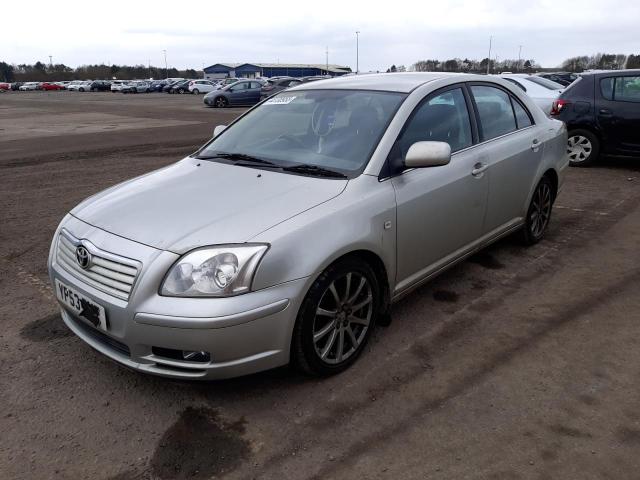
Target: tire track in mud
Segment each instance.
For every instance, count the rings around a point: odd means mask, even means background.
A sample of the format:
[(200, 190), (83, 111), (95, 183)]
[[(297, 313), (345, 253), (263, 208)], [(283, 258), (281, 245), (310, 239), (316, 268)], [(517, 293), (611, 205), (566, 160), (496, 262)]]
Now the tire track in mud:
[[(581, 214), (580, 221), (561, 237), (561, 241), (547, 246), (541, 254), (531, 259), (514, 273), (504, 275), (498, 283), (455, 311), (431, 337), (419, 337), (409, 346), (397, 352), (385, 362), (392, 365), (396, 362), (402, 366), (394, 370), (393, 366), (384, 378), (377, 379), (361, 394), (346, 401), (335, 401), (319, 415), (315, 415), (300, 425), (301, 436), (287, 440), (287, 445), (262, 462), (263, 472), (276, 472), (293, 461), (291, 453), (299, 450), (299, 445), (309, 445), (308, 436), (314, 437), (314, 444), (331, 445), (329, 436), (343, 425), (348, 424), (363, 411), (375, 411), (388, 397), (404, 392), (427, 377), (433, 379), (439, 355), (479, 324), (487, 314), (499, 307), (504, 301), (535, 280), (548, 274), (549, 267), (555, 268), (575, 262), (576, 251), (584, 251), (595, 234), (603, 235), (640, 205), (640, 193), (616, 203), (604, 216), (601, 211), (588, 218)], [(416, 410), (404, 411), (395, 425), (386, 425), (373, 434), (350, 444), (341, 454), (333, 453), (333, 460), (316, 474), (304, 478), (322, 479), (328, 478), (389, 437), (411, 427), (416, 416), (428, 414), (483, 381), (496, 369), (509, 363), (515, 356), (528, 350), (537, 342), (599, 305), (601, 300), (640, 279), (640, 273), (633, 271), (601, 292), (595, 292), (561, 309), (557, 315), (550, 316), (523, 338), (501, 349), (486, 361), (469, 367), (468, 374), (444, 387), (442, 395), (429, 400)], [(472, 258), (470, 263), (477, 263), (490, 270), (500, 270), (501, 262), (492, 256), (491, 248), (479, 253), (480, 259)], [(601, 207), (597, 199), (584, 205), (587, 211), (597, 204)], [(573, 257), (566, 262), (561, 257), (570, 251)], [(415, 358), (406, 359), (407, 353)], [(352, 388), (364, 382), (357, 382)]]

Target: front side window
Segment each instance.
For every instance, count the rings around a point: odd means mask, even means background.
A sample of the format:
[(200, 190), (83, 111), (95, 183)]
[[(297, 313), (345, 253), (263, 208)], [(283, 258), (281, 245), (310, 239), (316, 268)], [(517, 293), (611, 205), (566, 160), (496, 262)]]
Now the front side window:
[(197, 153), (197, 158), (206, 158), (216, 161), (226, 161), (215, 155), (238, 154), (255, 157), (273, 163), (275, 167), (287, 167), (305, 165), (333, 170), (352, 177), (362, 171), (399, 106), (407, 95), (401, 93), (351, 90), (305, 90), (279, 93), (252, 110), (217, 137)]
[(412, 144), (421, 141), (439, 141), (449, 143), (452, 153), (472, 145), (472, 138), (470, 120), (464, 95), (459, 87), (440, 94), (429, 99), (418, 108), (408, 122), (396, 144), (395, 155), (403, 160)]
[(501, 89), (488, 86), (473, 85), (471, 89), (477, 107), (480, 123), (481, 139), (484, 141), (501, 136), (514, 131), (517, 129), (514, 113), (509, 95)]

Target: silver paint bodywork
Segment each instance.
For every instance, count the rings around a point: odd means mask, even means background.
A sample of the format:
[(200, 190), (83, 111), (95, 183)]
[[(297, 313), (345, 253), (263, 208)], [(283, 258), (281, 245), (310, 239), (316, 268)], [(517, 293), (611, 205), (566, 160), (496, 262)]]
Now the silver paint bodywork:
[[(130, 357), (122, 354), (95, 336), (63, 308), (63, 320), (78, 335), (97, 350), (131, 368), (168, 377), (209, 379), (243, 375), (288, 363), (291, 334), (301, 302), (311, 285), (326, 267), (344, 255), (363, 251), (376, 256), (384, 266), (391, 301), (396, 300), (443, 270), (490, 243), (522, 226), (533, 190), (545, 172), (553, 171), (561, 187), (568, 162), (566, 155), (566, 130), (563, 123), (550, 119), (517, 87), (501, 79), (470, 75), (411, 73), (355, 76), (302, 85), (289, 90), (346, 89), (398, 91), (408, 93), (360, 176), (349, 180), (311, 177), (204, 161), (188, 157), (172, 165), (108, 189), (82, 202), (63, 219), (52, 243), (49, 264), (51, 281), (58, 279), (105, 307), (111, 328), (104, 335), (130, 347)], [(521, 100), (534, 117), (534, 125), (453, 153), (447, 166), (415, 168), (390, 178), (379, 178), (382, 167), (407, 118), (422, 99), (436, 90), (459, 82), (496, 82)], [(256, 272), (250, 293), (228, 298), (178, 298), (157, 294), (167, 271), (182, 254), (201, 246), (245, 242), (265, 243), (270, 245)], [(59, 232), (63, 227), (77, 238), (87, 240), (102, 250), (137, 260), (142, 266), (128, 302), (115, 298), (82, 282), (57, 264), (55, 255)], [(160, 357), (152, 352), (152, 347), (211, 352), (211, 362), (197, 364)]]

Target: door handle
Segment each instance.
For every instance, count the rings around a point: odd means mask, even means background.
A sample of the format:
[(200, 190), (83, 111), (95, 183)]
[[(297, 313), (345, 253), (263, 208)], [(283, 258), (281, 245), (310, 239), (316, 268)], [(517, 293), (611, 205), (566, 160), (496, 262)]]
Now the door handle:
[(537, 152), (541, 144), (540, 143), (538, 139), (534, 139), (532, 142), (531, 146), (530, 148), (535, 152)]
[(613, 115), (611, 110), (604, 108), (603, 108), (599, 110), (599, 115), (604, 116), (611, 116)]
[(479, 162), (474, 165), (474, 168), (471, 173), (473, 176), (477, 177), (481, 176), (484, 171), (489, 167), (489, 166), (490, 165)]

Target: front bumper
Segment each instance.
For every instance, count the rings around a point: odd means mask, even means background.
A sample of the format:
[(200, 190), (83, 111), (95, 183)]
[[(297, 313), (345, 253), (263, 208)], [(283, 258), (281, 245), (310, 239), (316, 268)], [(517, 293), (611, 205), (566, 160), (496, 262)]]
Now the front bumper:
[[(219, 379), (244, 375), (288, 364), (291, 335), (300, 304), (306, 292), (308, 279), (296, 280), (239, 296), (226, 298), (179, 298), (159, 296), (157, 291), (164, 274), (177, 258), (176, 254), (158, 250), (116, 236), (95, 228), (70, 216), (62, 224), (78, 238), (86, 238), (103, 250), (139, 259), (143, 266), (128, 301), (116, 298), (81, 281), (57, 263), (55, 254), (58, 235), (54, 238), (49, 261), (50, 281), (58, 279), (105, 308), (109, 326), (108, 331), (99, 330), (82, 317), (77, 316), (61, 304), (62, 317), (66, 325), (79, 337), (92, 347), (115, 361), (135, 370), (174, 378), (193, 379)], [(211, 359), (205, 363), (167, 357), (162, 352), (168, 349), (175, 351), (196, 351), (209, 352)]]

